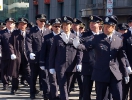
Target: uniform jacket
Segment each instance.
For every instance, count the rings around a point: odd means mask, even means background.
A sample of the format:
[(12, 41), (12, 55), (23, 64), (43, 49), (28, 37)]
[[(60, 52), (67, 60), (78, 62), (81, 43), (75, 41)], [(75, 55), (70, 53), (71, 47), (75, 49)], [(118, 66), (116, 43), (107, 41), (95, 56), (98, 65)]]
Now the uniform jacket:
[(48, 68), (49, 66), (49, 59), (50, 49), (53, 43), (53, 39), (54, 35), (53, 32), (44, 36), (44, 42), (43, 42), (41, 51), (40, 56), (40, 66), (45, 66), (45, 68)]
[(44, 36), (50, 33), (50, 32), (51, 31), (46, 28), (43, 29), (43, 33), (42, 34), (37, 26), (36, 26), (32, 28), (31, 29), (29, 35), (27, 37), (27, 41), (28, 55), (28, 57), (30, 53), (34, 53), (36, 56), (35, 55), (35, 60), (30, 60), (29, 58), (29, 62), (32, 63), (39, 63), (40, 52), (42, 45), (42, 44), (44, 40)]
[[(124, 46), (128, 60), (131, 67), (132, 69), (132, 35), (131, 31), (127, 31), (129, 32), (122, 35), (123, 36)], [(127, 65), (127, 67), (128, 67), (128, 66)]]
[(0, 41), (1, 39), (0, 44), (2, 56), (2, 60), (6, 60), (10, 59), (10, 55), (9, 46), (9, 40), (11, 36), (11, 34), (10, 32), (9, 34), (7, 29), (0, 31)]
[[(94, 49), (89, 50), (91, 49), (87, 50), (84, 50), (83, 52), (82, 65), (82, 74), (85, 75), (91, 75), (93, 70), (93, 67), (95, 63), (95, 56)], [(80, 38), (85, 38), (94, 34), (90, 31), (87, 32), (83, 33), (82, 37)]]
[[(49, 68), (55, 68), (56, 71), (61, 73), (68, 72), (75, 72), (76, 70), (76, 65), (81, 64), (82, 57), (82, 53), (78, 50), (74, 48), (73, 44), (65, 44), (60, 36), (60, 34), (56, 36), (54, 36), (53, 44), (50, 51)], [(76, 37), (75, 35), (71, 33), (69, 39), (71, 40)]]
[(21, 35), (21, 31), (19, 30), (15, 30), (12, 34), (10, 38), (9, 43), (10, 56), (12, 55), (10, 54), (15, 54), (16, 55), (16, 59), (15, 60), (11, 60), (10, 69), (9, 75), (14, 77), (18, 77), (18, 75), (20, 67), (21, 61), (24, 59), (21, 59), (22, 54), (25, 56), (24, 63), (26, 66), (28, 64), (28, 60), (26, 52), (27, 52), (26, 47), (27, 47), (26, 44), (26, 40), (25, 42), (27, 36), (29, 32), (27, 30), (26, 33), (25, 39), (24, 41), (24, 37)]
[[(87, 40), (86, 44), (85, 42), (84, 44), (87, 49), (93, 49), (95, 50), (96, 60), (95, 64), (93, 68), (92, 79), (96, 81), (103, 82), (110, 82), (111, 75), (113, 72), (113, 74), (117, 80), (122, 80), (122, 77), (124, 77), (128, 76), (128, 73), (127, 73), (125, 68), (126, 66), (124, 50), (122, 49), (123, 45), (123, 43), (122, 39), (117, 36), (114, 34), (113, 34), (111, 42), (109, 40), (105, 34), (103, 32), (102, 34), (88, 37)], [(79, 49), (81, 46), (80, 44)]]

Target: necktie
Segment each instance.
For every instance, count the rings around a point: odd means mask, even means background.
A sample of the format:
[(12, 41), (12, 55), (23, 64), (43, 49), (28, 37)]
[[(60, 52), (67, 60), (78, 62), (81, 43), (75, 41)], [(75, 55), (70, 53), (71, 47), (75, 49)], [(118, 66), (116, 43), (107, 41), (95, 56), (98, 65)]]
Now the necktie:
[(25, 37), (25, 32), (22, 32), (22, 36)]
[(43, 30), (41, 30), (41, 33), (43, 33)]
[(111, 42), (111, 37), (107, 38), (109, 39), (109, 42)]

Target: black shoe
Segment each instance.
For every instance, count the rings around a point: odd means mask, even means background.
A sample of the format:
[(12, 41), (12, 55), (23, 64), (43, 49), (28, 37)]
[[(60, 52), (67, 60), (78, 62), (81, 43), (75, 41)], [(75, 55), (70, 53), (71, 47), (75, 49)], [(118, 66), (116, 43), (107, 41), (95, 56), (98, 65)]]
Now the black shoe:
[(60, 100), (60, 99), (59, 95), (58, 97), (56, 97), (52, 100)]
[(39, 94), (40, 91), (38, 90), (37, 89), (35, 94)]
[(3, 90), (7, 90), (9, 85), (8, 84), (4, 84), (3, 87), (2, 91)]
[(75, 92), (77, 90), (75, 88), (71, 88), (70, 91), (71, 93), (71, 91)]
[(30, 86), (24, 82), (21, 82), (21, 84), (25, 86)]
[(8, 87), (6, 86), (4, 86), (2, 90), (7, 90)]
[(35, 95), (30, 95), (31, 100), (32, 99), (35, 99)]
[(49, 94), (44, 94), (43, 98), (45, 99), (43, 100), (49, 100)]
[(11, 95), (15, 95), (16, 94), (16, 90), (11, 90)]

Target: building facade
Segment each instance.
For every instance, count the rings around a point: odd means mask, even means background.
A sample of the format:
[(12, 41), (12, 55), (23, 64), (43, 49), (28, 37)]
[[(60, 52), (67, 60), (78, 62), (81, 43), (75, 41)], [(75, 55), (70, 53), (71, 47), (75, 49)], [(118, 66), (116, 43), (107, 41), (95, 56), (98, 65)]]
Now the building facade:
[[(35, 15), (39, 13), (43, 13), (47, 15), (47, 19), (57, 18), (58, 17), (62, 17), (63, 15), (67, 15), (72, 17), (76, 17), (83, 20), (86, 23), (88, 23), (88, 21), (87, 17), (90, 15), (95, 15), (104, 16), (106, 12), (106, 0), (29, 0), (29, 20), (35, 22)], [(114, 1), (113, 12), (114, 15), (118, 16), (119, 22), (126, 22), (127, 17), (132, 14), (132, 0), (112, 0)]]
[(3, 11), (0, 11), (0, 20), (3, 21), (7, 18), (10, 17), (12, 17), (16, 19), (16, 20), (20, 17), (24, 17), (28, 18), (28, 14), (29, 4), (29, 0), (3, 0)]
[[(8, 17), (12, 17), (16, 19), (17, 19), (20, 17), (24, 17), (29, 18), (29, 21), (35, 22), (35, 15), (40, 14), (38, 13), (43, 13), (47, 15), (47, 19), (50, 19), (64, 16), (65, 15), (78, 18), (83, 20), (86, 23), (88, 23), (88, 21), (87, 17), (90, 15), (97, 15), (104, 16), (106, 12), (106, 0), (3, 0), (3, 11), (0, 11), (0, 20), (6, 20), (4, 19)], [(118, 16), (119, 22), (119, 23), (124, 22), (126, 22), (127, 17), (130, 15), (132, 15), (132, 0), (112, 0), (114, 1), (113, 12), (114, 15)]]

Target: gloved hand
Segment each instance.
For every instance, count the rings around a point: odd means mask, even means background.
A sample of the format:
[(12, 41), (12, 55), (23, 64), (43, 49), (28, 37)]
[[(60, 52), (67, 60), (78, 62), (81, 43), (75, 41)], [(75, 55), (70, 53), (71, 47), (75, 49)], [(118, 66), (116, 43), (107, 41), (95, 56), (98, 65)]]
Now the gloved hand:
[(16, 55), (14, 54), (12, 54), (11, 57), (12, 60), (15, 60), (16, 59)]
[(128, 67), (126, 67), (126, 72), (127, 70), (128, 74), (132, 74), (132, 70), (130, 66)]
[(61, 33), (60, 37), (61, 37), (63, 41), (67, 44), (69, 40), (65, 33)]
[(77, 37), (73, 39), (73, 44), (76, 49), (80, 44), (80, 40), (79, 37)]
[(125, 77), (125, 83), (128, 84), (129, 82), (129, 76)]
[(80, 72), (81, 72), (82, 68), (82, 65), (77, 65), (77, 71)]
[(45, 66), (40, 66), (41, 71), (42, 70), (45, 70)]
[(49, 69), (50, 74), (54, 74), (55, 73), (55, 69)]
[(34, 60), (36, 55), (34, 53), (30, 53), (30, 59), (33, 60)]
[(2, 57), (2, 54), (0, 52), (0, 57)]

